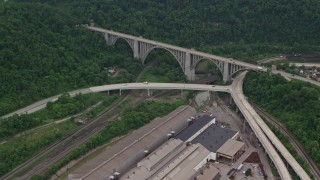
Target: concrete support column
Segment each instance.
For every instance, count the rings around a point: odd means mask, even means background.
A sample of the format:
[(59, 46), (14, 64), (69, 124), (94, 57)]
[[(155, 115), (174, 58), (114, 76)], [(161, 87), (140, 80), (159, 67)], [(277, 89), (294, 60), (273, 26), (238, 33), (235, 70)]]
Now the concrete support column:
[(137, 39), (134, 39), (134, 45), (133, 49), (134, 53), (134, 58), (139, 59), (141, 59), (139, 52), (139, 43)]
[(180, 97), (183, 98), (183, 90), (181, 88), (181, 92)]
[(233, 74), (235, 71), (235, 65), (231, 64), (231, 68), (230, 66), (231, 71), (230, 74)]
[(105, 32), (104, 37), (107, 43), (107, 45), (111, 45), (110, 38), (110, 36), (107, 32), (106, 34)]
[(119, 93), (121, 97), (122, 94), (122, 90), (120, 88)]
[(239, 111), (239, 108), (237, 106), (236, 108), (236, 113), (240, 112)]
[(223, 77), (223, 81), (226, 82), (228, 81), (230, 77), (229, 76), (229, 63), (228, 62), (224, 62), (224, 66)]
[(229, 105), (232, 105), (233, 103), (233, 99), (231, 95), (230, 94)]
[(246, 126), (246, 121), (244, 121), (243, 126), (243, 132), (245, 132)]
[(184, 65), (184, 72), (187, 77), (187, 80), (194, 80), (195, 78), (195, 72), (194, 68), (192, 71), (191, 68), (191, 57), (190, 52), (186, 52), (185, 60)]
[(151, 94), (150, 93), (150, 89), (147, 89), (147, 94), (149, 98)]

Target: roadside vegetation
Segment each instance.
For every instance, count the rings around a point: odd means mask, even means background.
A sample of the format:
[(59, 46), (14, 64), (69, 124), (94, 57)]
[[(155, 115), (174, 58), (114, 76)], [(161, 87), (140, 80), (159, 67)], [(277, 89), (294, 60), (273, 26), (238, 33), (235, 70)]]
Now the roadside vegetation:
[[(288, 150), (301, 166), (312, 179), (314, 179), (314, 178), (310, 170), (309, 164), (300, 156), (294, 146), (290, 141), (288, 137), (284, 135), (281, 131), (271, 124), (265, 120), (264, 120), (265, 122), (276, 136), (277, 137), (278, 137), (281, 142)], [(292, 168), (291, 166), (289, 170), (290, 173), (293, 177), (293, 179), (300, 180), (299, 176), (298, 176)]]
[(44, 180), (48, 179), (60, 169), (66, 165), (71, 161), (76, 159), (86, 154), (91, 150), (109, 142), (114, 138), (120, 136), (125, 135), (134, 130), (139, 128), (148, 123), (155, 118), (163, 116), (169, 113), (177, 108), (182, 105), (188, 102), (185, 100), (179, 100), (172, 103), (167, 103), (155, 101), (146, 102), (142, 103), (136, 107), (127, 109), (123, 112), (120, 120), (114, 121), (109, 122), (108, 126), (104, 130), (98, 134), (92, 137), (84, 144), (74, 150), (61, 161), (57, 164), (52, 167), (42, 176), (37, 175), (32, 178), (34, 180)]
[(69, 134), (72, 131), (76, 129), (80, 125), (70, 120), (69, 120), (62, 123), (56, 124), (40, 129), (33, 132), (27, 133), (22, 136), (16, 137), (9, 140), (7, 142), (0, 145), (0, 177), (8, 172), (20, 164), (31, 158), (47, 146)]
[[(249, 62), (269, 56), (282, 53), (305, 53), (320, 52), (319, 42), (320, 36), (319, 32), (320, 2), (316, 0), (306, 1), (279, 1), (273, 0), (258, 4), (254, 2), (228, 1), (224, 0), (213, 3), (209, 0), (199, 1), (187, 1), (183, 2), (170, 0), (159, 1), (109, 1), (97, 0), (93, 1), (75, 0), (12, 0), (0, 2), (0, 32), (1, 36), (0, 49), (0, 83), (0, 116), (43, 98), (71, 90), (89, 86), (119, 82), (130, 82), (141, 66), (140, 62), (133, 59), (132, 52), (128, 46), (117, 48), (107, 47), (103, 38), (97, 33), (92, 33), (76, 25), (87, 24), (91, 19), (99, 26), (130, 34), (200, 50), (215, 54), (244, 60)], [(105, 67), (115, 67), (126, 69), (115, 82), (108, 76)]]
[[(78, 123), (74, 120), (86, 120), (93, 117), (115, 102), (118, 98), (114, 96), (108, 96), (101, 94), (90, 94), (82, 95), (80, 94), (72, 98), (67, 95), (63, 95), (55, 102), (51, 103), (44, 109), (35, 113), (22, 115), (20, 116), (16, 115), (8, 119), (1, 120), (0, 122), (1, 138), (4, 139), (4, 143), (0, 145), (0, 177), (14, 168), (32, 157), (49, 145), (61, 139), (75, 130), (82, 124)], [(58, 119), (69, 117), (78, 113), (80, 117), (70, 118), (57, 123), (51, 123)], [(41, 125), (47, 125), (34, 129), (30, 129)], [(97, 105), (94, 107), (89, 107), (93, 105)]]
[(101, 94), (84, 94), (86, 95), (79, 94), (74, 97), (71, 97), (67, 94), (63, 94), (65, 95), (60, 96), (56, 102), (49, 102), (46, 108), (37, 112), (29, 114), (15, 115), (11, 117), (4, 119), (0, 119), (0, 139), (12, 136), (35, 127), (49, 123), (59, 119), (65, 118), (69, 116), (75, 115), (88, 108), (100, 102), (104, 104), (112, 104), (117, 98), (113, 96), (108, 96)]
[[(76, 21), (66, 12), (49, 5), (37, 3), (18, 3), (11, 1), (6, 2), (0, 2), (0, 32), (1, 36), (0, 49), (0, 80), (1, 84), (0, 89), (0, 116), (4, 115), (41, 99), (72, 90), (103, 84), (127, 82), (132, 81), (141, 67), (141, 63), (133, 58), (131, 50), (121, 43), (117, 43), (115, 47), (107, 48), (105, 41), (99, 34), (89, 32), (81, 27), (76, 27)], [(111, 67), (124, 68), (127, 70), (122, 72), (116, 77), (110, 77), (106, 69)]]
[[(258, 59), (283, 53), (307, 53), (320, 52), (319, 40), (320, 14), (320, 2), (316, 0), (286, 0), (282, 1), (272, 0), (263, 3), (223, 0), (212, 3), (212, 0), (196, 1), (184, 1), (168, 0), (158, 1), (138, 0), (126, 1), (112, 0), (108, 1), (102, 0), (89, 1), (81, 0), (11, 0), (0, 2), (0, 32), (1, 36), (0, 47), (0, 116), (4, 115), (41, 99), (80, 88), (106, 84), (132, 82), (135, 78), (142, 66), (141, 62), (134, 59), (129, 45), (120, 40), (115, 46), (107, 47), (105, 41), (99, 33), (93, 33), (83, 28), (78, 24), (87, 24), (92, 19), (97, 26), (172, 44), (233, 58), (253, 63)], [(259, 104), (289, 127), (319, 164), (320, 160), (319, 145), (319, 106), (319, 89), (297, 82), (287, 83), (279, 78), (262, 77), (255, 81), (256, 75), (251, 75), (252, 80), (246, 81), (249, 88), (246, 93)], [(15, 116), (10, 120), (0, 120), (0, 138), (6, 138), (58, 118), (78, 112), (84, 107), (80, 104), (54, 104), (49, 104), (50, 111), (46, 116), (43, 110), (36, 119), (30, 115)], [(164, 54), (163, 59), (158, 60), (156, 66), (147, 70), (141, 81), (148, 81), (169, 82), (176, 81), (181, 82), (186, 81), (176, 60), (171, 56)], [(98, 144), (107, 142), (120, 133), (112, 129), (102, 137), (97, 136)], [(123, 69), (115, 77), (108, 74), (107, 68)], [(77, 153), (84, 154), (92, 145), (88, 144), (80, 151), (65, 158), (73, 159)], [(94, 116), (96, 112), (91, 111), (90, 115)], [(124, 134), (128, 129), (122, 129)], [(110, 126), (121, 126), (124, 124), (114, 125)], [(261, 96), (267, 99), (262, 101)], [(142, 125), (145, 121), (137, 124)], [(104, 109), (99, 105), (100, 110)]]
[(287, 127), (290, 132), (294, 135), (313, 159), (319, 168), (320, 166), (320, 100), (319, 102), (320, 94), (320, 87), (307, 83), (293, 80), (288, 82), (279, 75), (272, 75), (250, 72), (247, 76), (244, 83), (244, 93), (255, 103), (265, 111), (269, 113)]

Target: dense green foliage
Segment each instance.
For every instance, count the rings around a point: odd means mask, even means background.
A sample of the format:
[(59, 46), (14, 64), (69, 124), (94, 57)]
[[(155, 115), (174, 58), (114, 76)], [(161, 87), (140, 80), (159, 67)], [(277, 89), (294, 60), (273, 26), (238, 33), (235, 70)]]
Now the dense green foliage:
[(158, 50), (158, 48), (155, 52), (151, 52), (146, 61), (146, 63), (149, 61), (155, 60), (155, 62), (151, 62), (152, 66), (147, 69), (142, 75), (140, 79), (140, 82), (146, 82), (144, 81), (153, 82), (168, 82), (166, 83), (175, 82), (181, 82), (186, 81), (186, 79), (185, 75), (184, 75), (180, 65), (172, 55), (168, 52), (164, 50)]
[(44, 176), (36, 176), (31, 179), (48, 179), (61, 168), (67, 164), (71, 161), (78, 158), (83, 155), (84, 155), (91, 150), (108, 142), (109, 142), (114, 138), (118, 136), (124, 135), (135, 129), (136, 129), (148, 123), (155, 118), (163, 116), (167, 114), (182, 105), (186, 103), (186, 101), (178, 101), (174, 103), (169, 103), (157, 102), (154, 101), (150, 102), (146, 102), (139, 105), (138, 107), (125, 110), (121, 117), (121, 120), (115, 121), (110, 122), (108, 126), (100, 133), (90, 138), (88, 142), (74, 150), (61, 161), (57, 164), (52, 167), (46, 172)]
[[(63, 92), (83, 87), (103, 84), (107, 83), (124, 82), (132, 81), (140, 66), (139, 62), (134, 60), (130, 51), (127, 47), (121, 49), (122, 43), (118, 44), (121, 48), (111, 47), (107, 49), (104, 39), (96, 33), (91, 33), (80, 27), (75, 27), (76, 21), (67, 13), (57, 8), (44, 4), (30, 3), (14, 3), (9, 1), (5, 3), (1, 2), (0, 7), (0, 32), (1, 36), (0, 47), (0, 111), (0, 115), (3, 115), (37, 100)], [(116, 78), (109, 78), (104, 67), (114, 67), (112, 66), (129, 68)]]
[(74, 115), (78, 113), (92, 105), (100, 101), (102, 101), (109, 104), (115, 101), (116, 97), (107, 96), (100, 94), (94, 94), (80, 95), (82, 94), (77, 95), (73, 98), (66, 94), (64, 94), (55, 102), (49, 102), (46, 108), (40, 111), (31, 114), (15, 115), (6, 119), (0, 119), (0, 138), (11, 136), (24, 131), (32, 128), (49, 122), (55, 119), (63, 118), (69, 116)]
[(297, 81), (288, 82), (279, 75), (274, 75), (270, 76), (267, 74), (249, 73), (244, 83), (244, 92), (251, 100), (271, 114), (287, 127), (297, 138), (311, 156), (312, 156), (318, 167), (320, 167), (320, 100), (319, 102), (320, 94), (320, 87), (308, 83)]
[(110, 0), (111, 1), (99, 0), (90, 1), (82, 0), (35, 0), (33, 1), (49, 3), (71, 13), (71, 16), (76, 18), (79, 23), (86, 23), (91, 19), (99, 25), (111, 29), (136, 35), (159, 40), (187, 47), (192, 47), (224, 55), (231, 55), (238, 58), (251, 59), (255, 55), (258, 59), (261, 54), (267, 55), (290, 52), (310, 52), (319, 51), (320, 29), (320, 11), (320, 2), (317, 0), (304, 1), (298, 0), (284, 0), (282, 1), (272, 0), (260, 2), (245, 0), (216, 0), (188, 1), (166, 0), (161, 1), (139, 0), (124, 1)]
[[(316, 0), (304, 1), (279, 1), (273, 0), (266, 2), (228, 0), (214, 1), (209, 0), (197, 1), (180, 1), (174, 0), (154, 1), (142, 0), (120, 1), (112, 0), (108, 1), (102, 0), (87, 1), (83, 0), (11, 0), (6, 2), (2, 1), (0, 7), (0, 32), (1, 36), (0, 49), (0, 83), (0, 116), (39, 99), (72, 89), (88, 86), (107, 83), (130, 81), (138, 70), (140, 65), (138, 61), (133, 61), (131, 50), (127, 47), (123, 48), (106, 48), (104, 40), (96, 33), (91, 33), (80, 27), (75, 28), (77, 24), (86, 23), (91, 19), (99, 26), (131, 34), (187, 47), (191, 47), (222, 55), (244, 59), (248, 61), (268, 55), (283, 53), (302, 52), (319, 52), (320, 28), (320, 2)], [(127, 69), (118, 77), (118, 81), (114, 81), (106, 75), (104, 67), (117, 66)], [(120, 49), (127, 49), (123, 53)]]
[[(82, 0), (10, 0), (0, 2), (0, 75), (0, 115), (3, 115), (40, 99), (78, 88), (103, 84), (129, 82), (133, 80), (141, 66), (140, 62), (133, 59), (131, 49), (125, 44), (120, 42), (114, 47), (106, 47), (104, 39), (97, 33), (92, 33), (75, 25), (87, 22), (91, 19), (99, 26), (118, 31), (187, 47), (201, 50), (220, 55), (243, 59), (249, 61), (266, 56), (282, 53), (303, 53), (320, 52), (319, 42), (320, 38), (320, 0), (286, 0), (282, 1), (272, 0), (262, 2), (243, 0), (215, 0), (189, 1), (167, 0), (160, 1), (140, 0), (121, 1), (117, 0), (94, 0), (90, 1)], [(319, 104), (319, 94), (317, 89), (298, 82), (286, 83), (279, 77), (262, 77), (248, 84), (247, 92), (257, 102), (262, 104), (264, 108), (275, 113), (294, 133), (309, 151), (319, 164)], [(41, 123), (42, 119), (30, 119), (26, 116), (22, 116), (20, 120), (15, 120), (7, 126), (11, 134), (27, 129)], [(180, 80), (181, 71), (168, 70), (167, 66), (160, 63), (153, 73), (158, 76), (165, 73), (169, 80)], [(116, 77), (109, 77), (104, 67), (114, 67), (126, 69)], [(65, 112), (60, 112), (55, 106), (51, 106), (52, 111), (58, 112), (56, 116), (62, 116)]]
[(70, 120), (59, 124), (54, 124), (48, 127), (41, 129), (37, 130), (34, 132), (28, 133), (10, 140), (5, 143), (0, 145), (0, 176), (1, 176), (13, 169), (15, 167), (34, 156), (45, 147), (60, 139), (78, 127), (78, 125)]
[[(75, 114), (83, 110), (92, 104), (98, 105), (87, 109), (84, 114), (75, 118), (88, 117), (93, 117), (109, 106), (119, 98), (112, 96), (107, 96), (100, 94), (88, 94), (86, 95), (79, 95), (73, 98), (66, 95), (64, 95), (55, 102), (50, 104), (47, 108), (32, 114), (19, 116), (15, 116), (6, 120), (0, 124), (0, 132), (1, 138), (21, 132), (23, 132), (14, 137), (6, 138), (6, 143), (0, 145), (0, 176), (11, 170), (18, 165), (36, 154), (44, 148), (65, 136), (77, 128), (79, 124), (74, 122), (74, 118), (71, 118), (63, 122), (47, 124), (44, 126), (38, 127), (29, 131), (24, 131), (26, 130), (39, 125), (52, 121), (52, 118), (61, 118)], [(60, 113), (64, 111), (64, 115)], [(98, 101), (102, 103), (97, 104)]]

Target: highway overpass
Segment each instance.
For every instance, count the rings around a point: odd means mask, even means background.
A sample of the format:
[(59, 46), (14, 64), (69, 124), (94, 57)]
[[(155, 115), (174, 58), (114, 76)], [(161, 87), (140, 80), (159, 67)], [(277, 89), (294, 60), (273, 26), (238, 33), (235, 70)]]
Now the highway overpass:
[[(174, 83), (124, 83), (122, 84), (116, 84), (99, 86), (82, 89), (69, 92), (70, 96), (74, 96), (79, 93), (83, 94), (103, 92), (106, 91), (119, 90), (120, 92), (124, 90), (134, 90), (138, 89), (153, 90), (162, 90), (160, 89), (167, 90), (174, 89), (187, 90), (210, 91), (216, 91), (227, 92), (231, 91), (231, 86), (220, 86), (206, 85), (196, 84)], [(28, 113), (32, 113), (42, 109), (45, 108), (47, 103), (56, 101), (63, 94), (58, 94), (60, 95), (53, 96), (40, 101), (23, 108), (11, 113), (4, 116), (1, 118), (6, 118), (11, 116), (15, 114), (19, 114), (17, 115)]]

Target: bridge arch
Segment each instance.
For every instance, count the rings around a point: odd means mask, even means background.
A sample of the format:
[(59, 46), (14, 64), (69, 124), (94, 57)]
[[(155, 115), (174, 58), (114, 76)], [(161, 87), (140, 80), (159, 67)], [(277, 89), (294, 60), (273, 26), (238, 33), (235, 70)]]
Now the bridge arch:
[(118, 40), (121, 39), (127, 42), (130, 47), (133, 53), (134, 51), (134, 46), (133, 41), (125, 38), (123, 38), (119, 36), (115, 37), (110, 43), (110, 45), (113, 45), (111, 46), (115, 45)]
[(223, 75), (224, 62), (223, 64), (223, 62), (212, 59), (202, 57), (196, 60), (194, 60), (194, 63), (192, 63), (191, 69), (195, 69), (200, 62), (204, 60), (208, 60), (214, 63), (217, 67), (222, 75)]
[[(178, 62), (183, 72), (185, 71), (184, 69), (184, 65), (183, 56), (185, 56), (185, 54), (176, 52), (168, 48), (166, 48), (158, 46), (153, 46), (155, 47), (152, 47), (146, 51), (143, 55), (141, 55), (142, 64), (144, 64), (145, 61), (147, 57), (150, 53), (151, 52), (156, 49), (163, 49), (167, 51), (174, 56), (174, 57)], [(179, 53), (180, 55), (180, 56), (178, 55)]]

